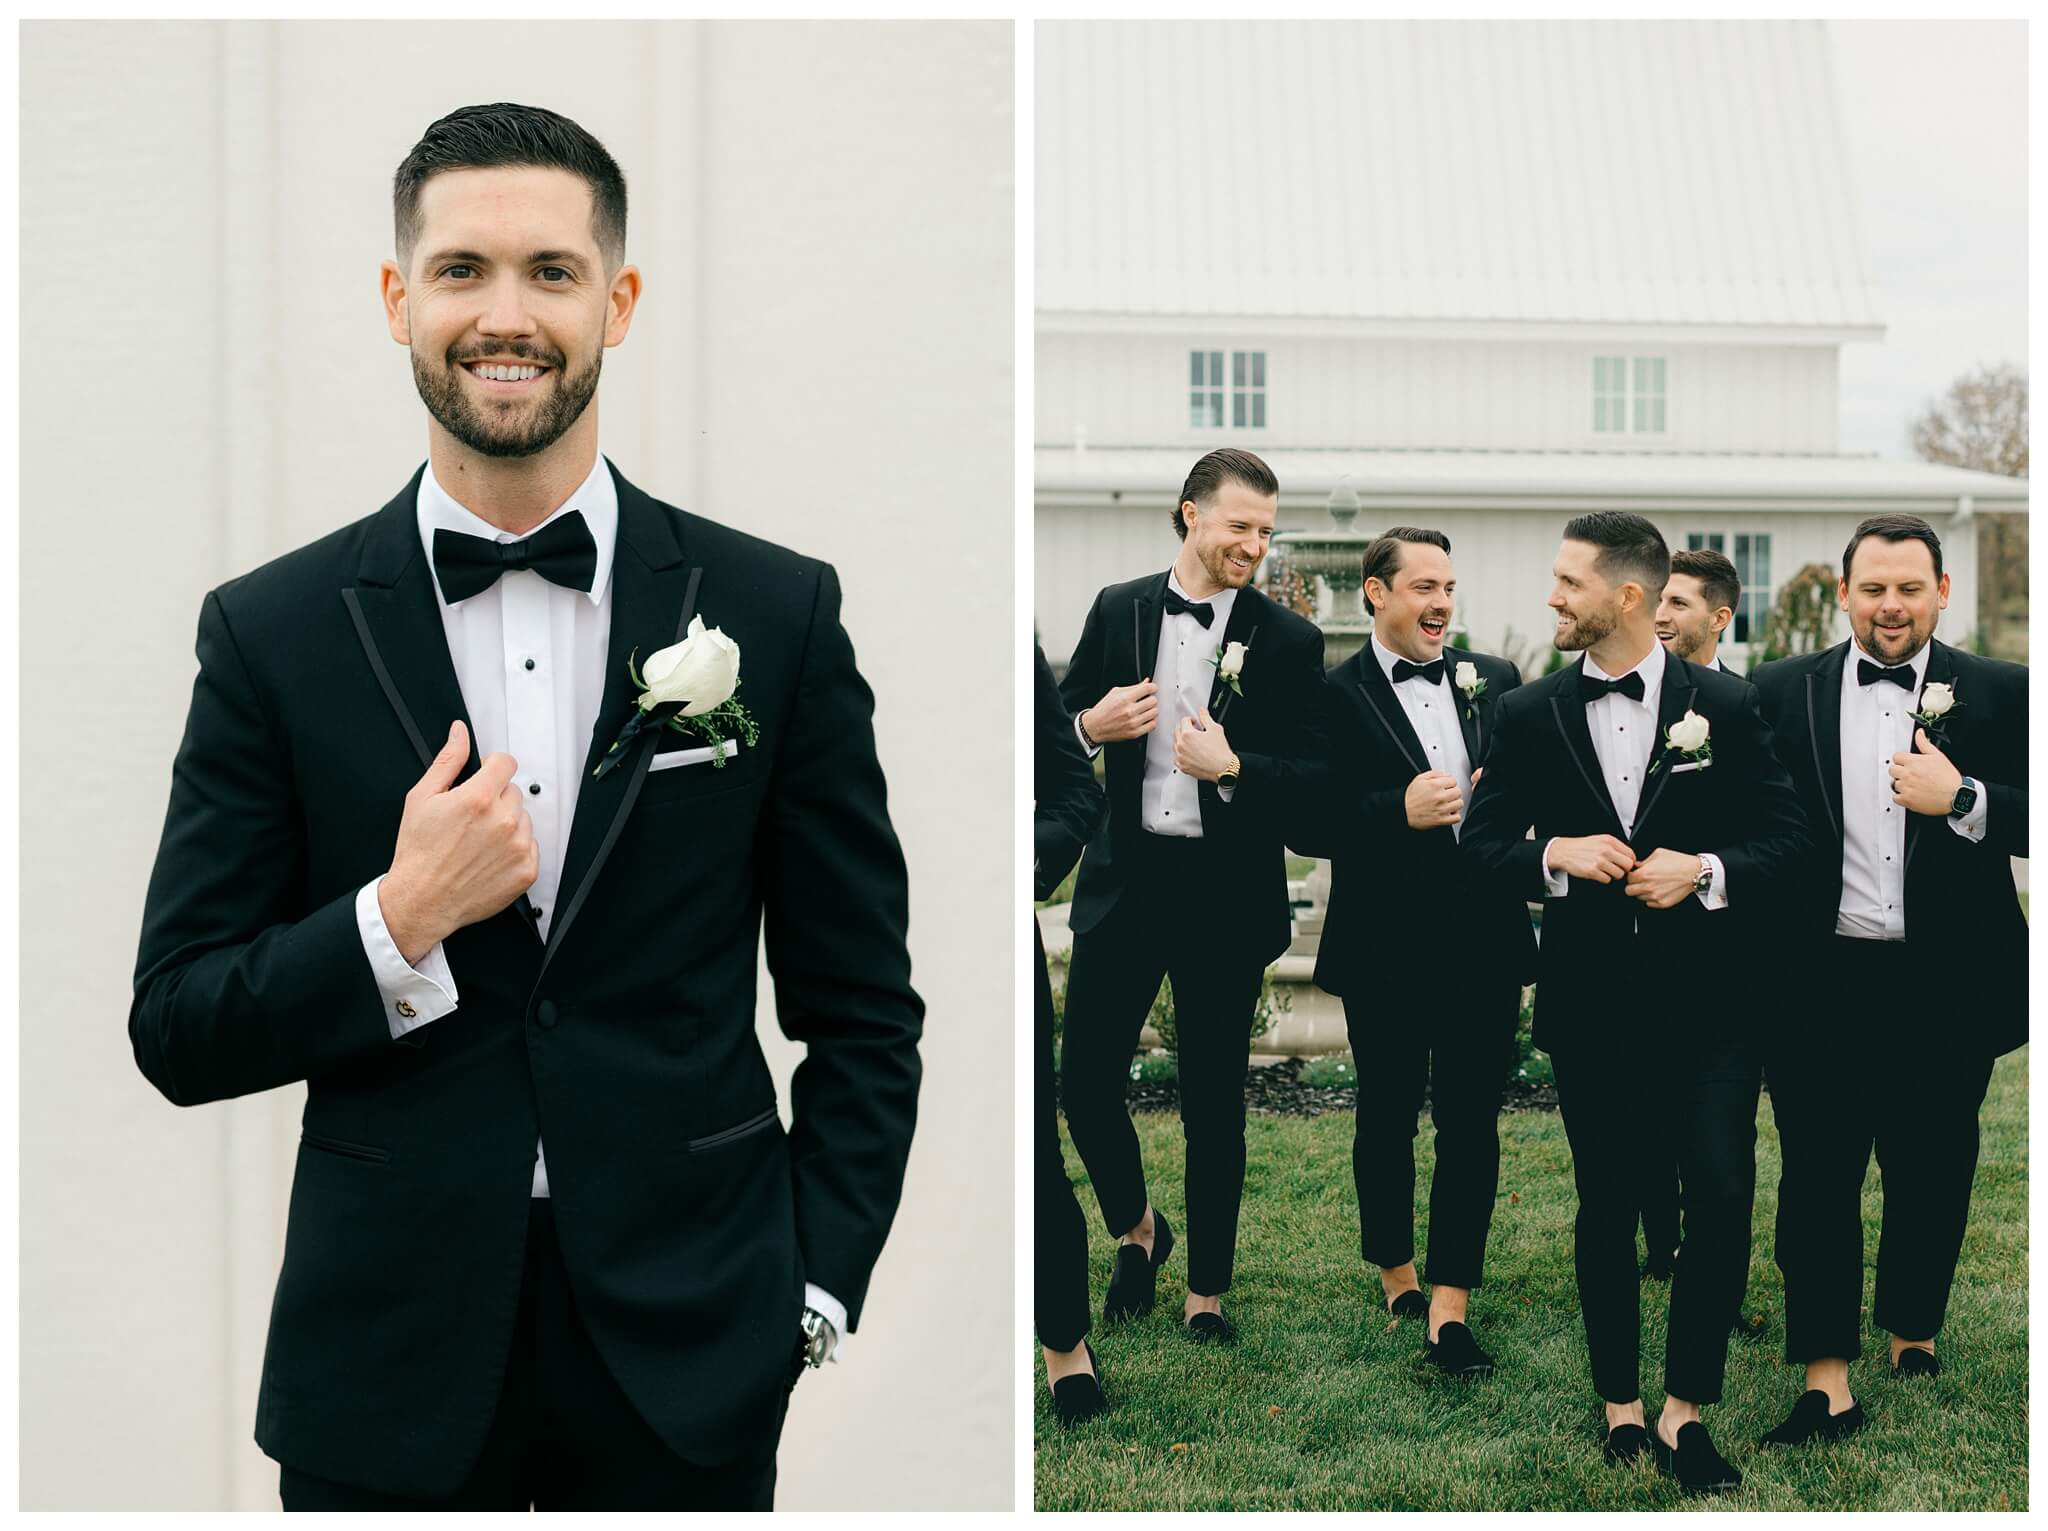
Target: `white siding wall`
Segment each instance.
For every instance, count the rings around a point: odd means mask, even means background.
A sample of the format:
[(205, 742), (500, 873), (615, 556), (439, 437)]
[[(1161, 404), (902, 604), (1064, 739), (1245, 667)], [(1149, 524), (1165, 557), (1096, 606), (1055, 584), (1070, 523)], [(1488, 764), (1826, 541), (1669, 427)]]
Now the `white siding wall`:
[[(1837, 446), (1837, 352), (1833, 346), (1689, 345), (1538, 340), (1404, 340), (1227, 335), (1190, 330), (1181, 334), (1042, 334), (1038, 337), (1036, 439), (1043, 445), (1068, 445), (1079, 429), (1091, 446), (1213, 446), (1227, 443), (1273, 447), (1793, 453), (1833, 453)], [(1268, 427), (1264, 430), (1197, 430), (1188, 425), (1189, 352), (1198, 349), (1266, 351)], [(1667, 362), (1667, 430), (1642, 437), (1593, 430), (1594, 356), (1661, 356)]]
[[(1439, 527), (1451, 538), (1459, 585), (1455, 620), (1479, 649), (1521, 659), (1533, 653), (1540, 673), (1554, 620), (1545, 604), (1564, 514), (1529, 510), (1439, 510), (1421, 502), (1410, 509), (1365, 512), (1356, 523), (1361, 531), (1404, 522)], [(1036, 618), (1048, 658), (1058, 666), (1068, 659), (1096, 590), (1107, 584), (1163, 569), (1178, 551), (1163, 508), (1169, 489), (1154, 504), (1101, 507), (1040, 506), (1036, 518)], [(1882, 508), (1874, 505), (1857, 512), (1648, 512), (1673, 548), (1683, 548), (1688, 532), (1770, 533), (1773, 588), (1806, 563), (1820, 562), (1837, 569), (1842, 550), (1859, 519)], [(1954, 526), (1952, 517), (1934, 517), (1952, 579), (1951, 601), (1936, 630), (1946, 642), (1969, 647), (1974, 638), (1977, 591), (1974, 529)], [(1330, 523), (1319, 504), (1290, 506), (1283, 498), (1279, 521), (1282, 528), (1327, 528)], [(1762, 652), (1734, 647), (1728, 662), (1744, 669)], [(1831, 643), (1848, 634), (1838, 613)]]

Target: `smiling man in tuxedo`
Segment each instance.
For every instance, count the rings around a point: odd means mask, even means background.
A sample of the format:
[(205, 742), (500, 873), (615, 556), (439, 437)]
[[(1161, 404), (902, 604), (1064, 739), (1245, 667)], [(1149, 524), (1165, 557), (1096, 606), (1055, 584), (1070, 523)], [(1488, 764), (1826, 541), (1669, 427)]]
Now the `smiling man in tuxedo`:
[(1169, 570), (1103, 589), (1092, 605), (1060, 691), (1086, 751), (1107, 751), (1108, 824), (1089, 840), (1075, 888), (1060, 1089), (1072, 1139), (1088, 1171), (1108, 1230), (1122, 1240), (1104, 1309), (1111, 1321), (1144, 1315), (1154, 1307), (1156, 1274), (1174, 1248), (1170, 1223), (1153, 1208), (1124, 1094), (1134, 1048), (1163, 975), (1170, 980), (1179, 1039), (1178, 1084), (1187, 1148), (1185, 1179), (1189, 1257), (1184, 1323), (1195, 1340), (1229, 1343), (1237, 1333), (1220, 1304), (1231, 1283), (1245, 1166), (1244, 1091), (1251, 1021), (1266, 966), (1285, 950), (1291, 931), (1282, 833), (1319, 746), (1322, 633), (1250, 586), (1273, 531), (1279, 488), (1268, 466), (1252, 453), (1229, 448), (1207, 454), (1191, 469), (1171, 517), (1182, 548)]
[[(1584, 653), (1580, 662), (1518, 688), (1505, 697), (1461, 845), (1543, 904), (1535, 1041), (1552, 1055), (1579, 1200), (1573, 1254), (1595, 1388), (1607, 1407), (1606, 1458), (1623, 1462), (1646, 1450), (1690, 1492), (1732, 1490), (1741, 1476), (1717, 1451), (1700, 1413), (1721, 1396), (1730, 1326), (1747, 1270), (1760, 1068), (1752, 1027), (1698, 998), (1698, 981), (1737, 959), (1727, 922), (1731, 902), (1761, 897), (1807, 844), (1800, 807), (1748, 684), (1671, 655), (1656, 640), (1652, 616), (1670, 570), (1669, 551), (1654, 524), (1631, 512), (1601, 511), (1571, 520), (1553, 567), (1557, 648)], [(1685, 1188), (1687, 1232), (1672, 1285), (1663, 1408), (1653, 1435), (1645, 1430), (1639, 1378), (1640, 1296), (1634, 1234), (1646, 1170), (1665, 1153), (1676, 1154)]]
[[(197, 629), (199, 669), (144, 917), (129, 1030), (140, 1069), (173, 1103), (195, 1104), (306, 1081), (304, 1131), (259, 1392), (256, 1440), (278, 1462), (285, 1508), (769, 1508), (789, 1387), (852, 1330), (900, 1193), (918, 1086), (922, 1007), (908, 980), (905, 875), (832, 568), (648, 498), (597, 454), (601, 353), (625, 340), (642, 281), (624, 261), (625, 185), (613, 158), (578, 125), (538, 107), (466, 107), (431, 126), (395, 176), (396, 259), (383, 265), (384, 314), (428, 412), (429, 461), (381, 511), (209, 593)], [(762, 928), (782, 1029), (809, 1046), (792, 1084), (787, 1136), (754, 1026)], [(705, 691), (648, 711), (660, 676), (706, 675)], [(650, 658), (689, 635), (690, 657), (675, 667)], [(698, 718), (696, 734), (630, 724)], [(650, 694), (627, 673), (637, 650)]]
[[(1456, 1376), (1487, 1377), (1494, 1366), (1467, 1323), (1470, 1292), (1479, 1286), (1500, 1168), (1497, 1117), (1513, 1051), (1522, 986), (1534, 978), (1537, 953), (1526, 906), (1514, 891), (1458, 853), (1461, 824), (1502, 701), (1521, 681), (1514, 663), (1446, 645), (1456, 588), (1448, 538), (1438, 530), (1396, 526), (1365, 548), (1362, 583), (1375, 620), (1369, 644), (1328, 674), (1331, 748), (1320, 793), (1331, 836), (1332, 882), (1314, 980), (1342, 1000), (1358, 1071), (1353, 1162), (1364, 1258), (1379, 1269), (1387, 1306), (1395, 1316), (1426, 1319), (1425, 1353), (1436, 1366)], [(1414, 1261), (1414, 1140), (1425, 1091), (1436, 1131), (1428, 1240), (1429, 1297), (1422, 1294)]]
[(1864, 520), (1845, 549), (1838, 593), (1852, 637), (1824, 651), (1761, 665), (1753, 678), (1815, 832), (1785, 923), (1791, 989), (1767, 1064), (1784, 1150), (1776, 1245), (1786, 1288), (1786, 1359), (1805, 1364), (1806, 1390), (1765, 1446), (1836, 1440), (1865, 1422), (1847, 1373), (1861, 1353), (1863, 1238), (1859, 1195), (1874, 1147), (1885, 1198), (1871, 1320), (1889, 1332), (1892, 1374), (1930, 1377), (1941, 1369), (1934, 1353), (1966, 1226), (1978, 1147), (1978, 1114), (1996, 1057), (2027, 1041), (2027, 935), (2009, 860), (2028, 854), (2028, 669), (1958, 650), (1932, 636), (1950, 588), (1938, 536), (1922, 518), (1893, 514)]

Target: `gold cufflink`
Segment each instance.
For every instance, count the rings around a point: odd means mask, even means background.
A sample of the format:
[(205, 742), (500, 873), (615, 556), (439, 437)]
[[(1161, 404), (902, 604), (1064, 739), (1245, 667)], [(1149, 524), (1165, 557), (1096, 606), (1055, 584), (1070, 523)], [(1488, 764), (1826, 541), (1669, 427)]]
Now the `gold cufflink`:
[(401, 999), (396, 1006), (397, 1010), (401, 1017), (409, 1019), (416, 1017), (417, 1013), (416, 1009), (409, 1001)]

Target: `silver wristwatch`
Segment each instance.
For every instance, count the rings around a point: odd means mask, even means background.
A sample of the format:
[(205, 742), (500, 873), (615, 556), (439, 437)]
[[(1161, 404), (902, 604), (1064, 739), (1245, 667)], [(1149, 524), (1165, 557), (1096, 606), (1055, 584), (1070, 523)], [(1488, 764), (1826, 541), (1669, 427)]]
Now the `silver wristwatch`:
[(833, 1328), (825, 1316), (811, 1308), (805, 1307), (800, 1322), (800, 1328), (804, 1338), (803, 1355), (805, 1364), (814, 1369), (823, 1366), (833, 1343)]
[(1701, 856), (1701, 869), (1694, 881), (1693, 890), (1696, 895), (1708, 893), (1713, 883), (1713, 864)]

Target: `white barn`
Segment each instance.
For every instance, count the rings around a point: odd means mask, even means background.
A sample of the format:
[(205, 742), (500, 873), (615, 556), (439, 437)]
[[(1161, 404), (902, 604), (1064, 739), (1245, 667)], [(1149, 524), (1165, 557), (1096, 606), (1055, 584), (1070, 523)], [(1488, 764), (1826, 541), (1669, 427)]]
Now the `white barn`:
[(1810, 561), (1834, 566), (1856, 520), (1886, 509), (1925, 515), (1942, 535), (1954, 586), (1941, 634), (1967, 647), (1977, 631), (1976, 512), (2026, 510), (2026, 481), (1837, 452), (1838, 348), (1883, 338), (1880, 297), (1860, 253), (1826, 33), (1822, 23), (1045, 23), (1036, 28), (1036, 621), (1049, 658), (1063, 664), (1098, 587), (1165, 566), (1175, 549), (1166, 513), (1193, 459), (1221, 444), (1256, 450), (1279, 476), (1281, 529), (1330, 529), (1329, 499), (1357, 494), (1359, 531), (1404, 522), (1441, 527), (1452, 539), (1460, 580), (1458, 621), (1478, 647), (1522, 657), (1548, 649), (1548, 569), (1563, 520), (1582, 509), (1622, 507), (1653, 517), (1673, 547), (1718, 546), (1735, 560), (1746, 584), (1729, 661), (1751, 662), (1777, 585)]

